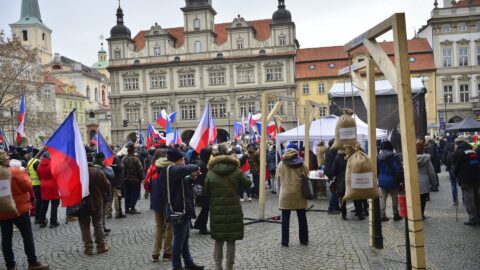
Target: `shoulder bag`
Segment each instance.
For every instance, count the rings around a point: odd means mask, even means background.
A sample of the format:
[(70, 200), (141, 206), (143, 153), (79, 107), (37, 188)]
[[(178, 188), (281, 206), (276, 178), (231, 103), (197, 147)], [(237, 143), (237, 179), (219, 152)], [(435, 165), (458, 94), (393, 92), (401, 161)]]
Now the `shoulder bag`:
[(305, 172), (303, 165), (302, 166), (301, 170), (302, 172), (301, 177), (302, 191), (303, 197), (308, 200), (312, 200), (315, 198), (312, 184), (308, 176)]

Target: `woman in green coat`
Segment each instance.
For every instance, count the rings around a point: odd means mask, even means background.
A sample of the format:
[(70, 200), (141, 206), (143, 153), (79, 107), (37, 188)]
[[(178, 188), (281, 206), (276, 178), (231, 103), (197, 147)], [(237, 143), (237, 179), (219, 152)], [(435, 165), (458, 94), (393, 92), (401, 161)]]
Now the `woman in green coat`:
[(211, 236), (215, 241), (214, 257), (216, 270), (222, 269), (223, 251), (224, 242), (227, 242), (226, 269), (233, 269), (235, 253), (235, 240), (242, 240), (244, 236), (243, 213), (238, 194), (240, 190), (244, 190), (251, 186), (251, 181), (241, 173), (239, 160), (235, 157), (226, 155), (226, 149), (222, 152), (220, 148), (226, 148), (224, 145), (220, 145), (224, 147), (219, 147), (219, 155), (209, 160), (208, 167), (208, 171), (205, 182), (205, 195), (209, 201), (210, 213), (210, 222)]

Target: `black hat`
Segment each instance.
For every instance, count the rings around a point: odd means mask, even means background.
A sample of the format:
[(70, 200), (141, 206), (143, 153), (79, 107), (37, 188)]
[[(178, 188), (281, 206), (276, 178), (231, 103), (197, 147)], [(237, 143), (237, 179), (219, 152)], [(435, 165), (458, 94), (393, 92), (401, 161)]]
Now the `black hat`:
[(95, 160), (103, 161), (105, 158), (105, 154), (101, 152), (97, 153), (95, 156)]
[(134, 144), (132, 142), (128, 142), (130, 143), (127, 143), (126, 148), (129, 149), (134, 149)]
[(175, 148), (172, 148), (167, 151), (167, 157), (168, 161), (175, 162), (183, 158), (184, 158), (184, 153), (180, 151)]

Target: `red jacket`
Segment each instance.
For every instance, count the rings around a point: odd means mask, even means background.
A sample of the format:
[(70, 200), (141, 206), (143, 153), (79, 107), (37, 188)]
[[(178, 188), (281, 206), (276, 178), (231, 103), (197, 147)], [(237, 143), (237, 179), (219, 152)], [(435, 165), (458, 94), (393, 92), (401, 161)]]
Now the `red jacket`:
[[(15, 202), (18, 213), (22, 215), (26, 213), (31, 209), (30, 194), (32, 191), (32, 186), (31, 181), (27, 173), (15, 167), (10, 167), (11, 177), (11, 186), (12, 196)], [(9, 220), (18, 217), (18, 215), (14, 213), (0, 213), (0, 220)]]
[(57, 184), (51, 172), (51, 159), (43, 158), (38, 166), (37, 171), (40, 179), (41, 199), (45, 201), (50, 200), (56, 200), (61, 198), (59, 193)]
[(153, 163), (149, 168), (146, 175), (144, 183), (144, 189), (148, 192), (150, 192), (150, 185), (151, 181), (152, 181), (159, 178), (159, 175), (157, 171), (157, 168)]

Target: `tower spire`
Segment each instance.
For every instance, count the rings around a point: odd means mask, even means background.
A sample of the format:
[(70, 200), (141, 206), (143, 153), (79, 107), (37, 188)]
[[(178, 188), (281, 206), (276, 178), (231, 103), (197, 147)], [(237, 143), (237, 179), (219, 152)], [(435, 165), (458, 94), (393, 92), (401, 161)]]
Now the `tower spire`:
[(36, 18), (41, 22), (42, 22), (39, 5), (38, 0), (22, 0), (21, 11), (21, 16), (20, 20), (24, 19), (25, 20), (29, 20), (32, 18)]

